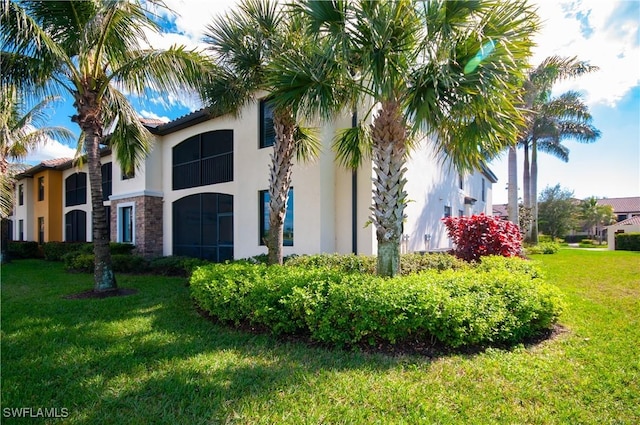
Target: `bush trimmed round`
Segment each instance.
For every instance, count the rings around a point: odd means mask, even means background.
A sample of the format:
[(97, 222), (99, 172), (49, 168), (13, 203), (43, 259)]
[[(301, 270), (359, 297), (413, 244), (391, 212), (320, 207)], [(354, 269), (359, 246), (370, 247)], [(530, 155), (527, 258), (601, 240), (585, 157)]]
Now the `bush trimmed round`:
[(247, 264), (214, 264), (196, 269), (190, 279), (191, 294), (198, 306), (219, 320), (236, 324), (246, 323), (268, 328), (276, 334), (287, 333), (307, 334), (314, 340), (340, 346), (383, 341), (394, 343), (409, 339), (436, 340), (448, 347), (517, 343), (551, 327), (556, 321), (562, 309), (562, 300), (558, 289), (544, 282), (535, 266), (522, 259), (489, 258), (484, 266), (443, 271), (429, 270), (407, 276), (384, 278), (362, 273), (350, 273), (326, 267), (271, 266)]

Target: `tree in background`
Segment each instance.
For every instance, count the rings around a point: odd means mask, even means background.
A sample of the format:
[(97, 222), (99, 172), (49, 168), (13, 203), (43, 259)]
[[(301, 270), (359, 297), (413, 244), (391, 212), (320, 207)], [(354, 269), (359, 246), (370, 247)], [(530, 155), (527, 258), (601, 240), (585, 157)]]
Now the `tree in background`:
[(597, 235), (600, 243), (602, 242), (601, 234), (599, 231), (601, 226), (606, 226), (615, 223), (616, 219), (612, 205), (599, 205), (597, 197), (590, 197), (581, 201), (579, 207), (579, 216), (585, 223), (588, 228), (589, 237), (592, 238), (592, 235)]
[[(302, 54), (310, 42), (292, 15), (287, 15), (286, 10), (274, 0), (244, 0), (232, 11), (215, 19), (207, 28), (205, 39), (213, 53), (216, 67), (205, 89), (206, 102), (212, 114), (229, 113), (238, 114), (243, 107), (258, 96), (263, 96), (275, 90), (269, 73), (274, 71), (271, 64), (293, 54)], [(269, 172), (269, 229), (266, 241), (269, 264), (283, 264), (283, 230), (294, 161), (308, 161), (318, 156), (319, 144), (312, 132), (298, 125), (297, 112), (290, 103), (273, 106), (273, 121), (274, 141)], [(290, 85), (285, 81), (282, 90), (286, 91)], [(272, 103), (268, 102), (266, 106), (271, 107)]]
[(528, 240), (536, 245), (538, 238), (538, 223), (537, 184), (538, 167), (537, 154), (538, 150), (551, 154), (567, 162), (569, 151), (562, 143), (564, 140), (571, 139), (584, 143), (594, 142), (601, 134), (591, 124), (591, 116), (579, 93), (575, 92), (567, 92), (555, 98), (551, 96), (553, 85), (566, 78), (573, 78), (599, 69), (575, 58), (552, 56), (547, 58), (535, 68), (531, 70), (523, 84), (524, 91), (523, 96), (526, 124), (522, 129), (518, 137), (518, 144), (524, 148), (523, 183), (523, 202), (525, 207), (531, 209), (532, 220)]
[(66, 128), (46, 126), (47, 119), (46, 108), (57, 99), (50, 96), (46, 97), (40, 102), (30, 108), (21, 94), (15, 86), (2, 84), (0, 88), (0, 208), (2, 261), (6, 261), (6, 252), (10, 236), (8, 218), (12, 213), (15, 201), (14, 197), (15, 175), (24, 170), (26, 166), (14, 162), (23, 160), (30, 151), (47, 142), (48, 139), (57, 139), (61, 141), (72, 141), (74, 137), (73, 133)]
[[(316, 37), (311, 55), (290, 55), (288, 60), (277, 64), (276, 72), (272, 73), (280, 87), (288, 86), (286, 90), (274, 92), (274, 101), (282, 106), (298, 105), (310, 115), (330, 117), (341, 111), (358, 111), (358, 125), (340, 132), (334, 144), (340, 163), (355, 169), (367, 158), (372, 158), (375, 171), (371, 220), (376, 229), (378, 253), (377, 273), (391, 277), (399, 272), (400, 242), (407, 194), (404, 190), (406, 160), (421, 132), (429, 135), (439, 153), (461, 171), (476, 169), (485, 161), (514, 143), (522, 118), (517, 106), (519, 89), (516, 83), (523, 76), (538, 21), (533, 9), (520, 1), (455, 2), (449, 1), (360, 1), (303, 1), (296, 7), (304, 17), (309, 33)], [(314, 99), (303, 105), (295, 99)]]
[(34, 106), (29, 107), (24, 98), (15, 86), (2, 84), (0, 88), (0, 179), (2, 179), (2, 196), (0, 200), (0, 214), (2, 218), (9, 217), (13, 207), (13, 177), (20, 168), (11, 163), (24, 160), (30, 151), (44, 144), (50, 139), (57, 139), (64, 142), (74, 141), (74, 134), (66, 128), (47, 126), (48, 117), (46, 109), (57, 99), (51, 96), (46, 97)]
[(576, 204), (573, 198), (573, 191), (566, 189), (562, 189), (559, 184), (553, 187), (547, 186), (541, 193), (538, 201), (539, 205), (539, 220), (540, 230), (545, 234), (551, 236), (552, 240), (563, 237), (572, 229), (575, 223), (575, 217), (577, 210)]
[(2, 47), (0, 66), (1, 86), (14, 85), (20, 90), (34, 94), (67, 93), (73, 98), (77, 114), (71, 118), (81, 129), (78, 152), (86, 152), (91, 194), (93, 237), (95, 260), (94, 291), (106, 291), (118, 289), (113, 271), (107, 231), (107, 220), (103, 206), (100, 155), (100, 146), (105, 144), (106, 131), (111, 131), (109, 143), (113, 153), (126, 172), (131, 172), (139, 165), (151, 148), (152, 136), (142, 124), (124, 93), (137, 94), (144, 98), (149, 88), (165, 93), (178, 93), (187, 88), (197, 89), (204, 76), (210, 71), (206, 58), (197, 52), (176, 46), (164, 51), (149, 48), (145, 31), (159, 32), (160, 28), (153, 16), (145, 7), (150, 4), (135, 0), (127, 1), (96, 0), (92, 1), (1, 1), (0, 6), (0, 43)]

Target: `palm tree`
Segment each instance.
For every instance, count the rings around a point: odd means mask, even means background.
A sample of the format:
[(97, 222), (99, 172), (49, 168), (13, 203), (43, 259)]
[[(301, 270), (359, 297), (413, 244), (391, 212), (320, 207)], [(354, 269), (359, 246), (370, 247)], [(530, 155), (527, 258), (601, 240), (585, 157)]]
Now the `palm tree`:
[[(542, 131), (544, 119), (540, 118), (541, 110), (545, 109), (548, 114), (551, 110), (543, 106), (551, 101), (551, 91), (555, 83), (567, 78), (573, 78), (587, 73), (596, 71), (598, 68), (574, 57), (568, 57), (550, 56), (544, 60), (527, 74), (527, 79), (523, 81), (523, 104), (526, 111), (525, 118), (526, 125), (522, 128), (518, 138), (518, 144), (524, 147), (523, 184), (523, 199), (524, 207), (532, 210), (532, 223), (530, 227), (529, 239), (536, 244), (538, 231), (537, 218), (537, 161), (538, 139), (545, 138), (543, 149), (562, 158), (561, 150), (566, 147), (560, 145), (561, 140), (573, 137), (582, 142), (590, 142), (589, 137), (582, 137), (578, 133), (586, 128), (576, 130), (576, 135), (570, 135), (571, 130), (570, 126), (566, 128), (566, 134), (561, 134), (531, 137), (535, 131)], [(563, 121), (562, 114), (567, 113), (566, 118), (570, 121), (575, 119), (581, 120), (580, 105), (569, 105), (572, 95), (564, 98), (566, 110), (563, 111), (556, 109), (559, 114), (556, 118)], [(562, 107), (562, 99), (555, 103), (554, 108)], [(549, 139), (557, 136), (557, 143)], [(589, 124), (590, 118), (582, 124)], [(573, 109), (577, 115), (571, 116)], [(577, 98), (572, 100), (577, 103)], [(531, 162), (529, 153), (531, 150)]]
[[(598, 234), (598, 227), (602, 225), (609, 225), (615, 222), (615, 216), (613, 209), (610, 205), (599, 205), (597, 197), (590, 197), (580, 202), (580, 218), (584, 220), (586, 225), (589, 229), (589, 236)], [(599, 241), (601, 244), (601, 238), (599, 237)]]
[(58, 139), (62, 141), (70, 141), (74, 139), (73, 133), (66, 128), (46, 126), (47, 118), (46, 109), (57, 99), (49, 96), (34, 106), (28, 107), (16, 87), (9, 85), (1, 85), (0, 90), (0, 179), (2, 179), (2, 195), (0, 199), (0, 217), (5, 218), (10, 215), (13, 205), (13, 177), (18, 169), (15, 164), (11, 164), (10, 161), (22, 161), (30, 151), (43, 144), (49, 139)]
[(149, 151), (152, 137), (141, 123), (124, 93), (142, 94), (149, 88), (162, 92), (175, 93), (182, 89), (196, 86), (201, 77), (210, 71), (205, 56), (178, 46), (162, 51), (150, 48), (146, 42), (145, 31), (159, 31), (159, 26), (139, 0), (121, 1), (98, 0), (77, 2), (29, 1), (1, 2), (0, 37), (3, 46), (0, 64), (1, 84), (15, 84), (20, 88), (31, 93), (67, 93), (72, 96), (77, 114), (71, 118), (82, 129), (78, 152), (86, 151), (91, 193), (95, 266), (94, 278), (96, 291), (115, 290), (117, 286), (111, 263), (106, 219), (102, 202), (100, 145), (105, 143), (106, 129), (111, 131), (109, 145), (125, 171), (133, 171)]
[[(371, 155), (375, 172), (371, 221), (375, 225), (378, 245), (377, 274), (388, 276), (399, 272), (399, 250), (406, 198), (404, 173), (407, 156), (421, 131), (431, 135), (438, 151), (460, 170), (473, 169), (508, 145), (515, 143), (515, 136), (522, 119), (516, 106), (518, 90), (515, 80), (524, 78), (522, 71), (530, 52), (532, 33), (537, 29), (537, 18), (531, 8), (522, 2), (378, 1), (335, 1), (328, 2), (302, 1), (295, 8), (306, 18), (308, 31), (315, 36), (314, 51), (305, 56), (292, 56), (276, 65), (274, 86), (289, 88), (274, 93), (275, 104), (299, 107), (311, 116), (329, 117), (340, 111), (361, 110), (359, 126), (342, 131), (334, 143), (338, 158), (343, 164), (354, 167)], [(303, 104), (298, 98), (311, 98), (314, 102)]]
[[(245, 0), (234, 10), (217, 18), (207, 27), (206, 40), (215, 56), (216, 70), (205, 90), (209, 109), (215, 113), (239, 113), (241, 108), (265, 92), (270, 93), (275, 89), (270, 82), (271, 64), (286, 55), (297, 54), (307, 48), (305, 36), (296, 20), (273, 0)], [(319, 148), (317, 140), (308, 130), (298, 125), (295, 109), (286, 104), (273, 107), (273, 125), (275, 135), (269, 173), (269, 231), (266, 240), (269, 264), (283, 264), (283, 230), (294, 159), (305, 161), (315, 158)]]
[(591, 123), (592, 117), (586, 104), (582, 101), (580, 93), (569, 91), (540, 105), (529, 137), (524, 140), (524, 144), (531, 146), (531, 168), (530, 197), (532, 201), (532, 212), (531, 241), (536, 244), (538, 237), (537, 214), (537, 181), (538, 169), (537, 152), (542, 151), (555, 156), (565, 162), (569, 161), (569, 149), (561, 143), (564, 139), (572, 139), (582, 143), (593, 143), (600, 137), (600, 132)]

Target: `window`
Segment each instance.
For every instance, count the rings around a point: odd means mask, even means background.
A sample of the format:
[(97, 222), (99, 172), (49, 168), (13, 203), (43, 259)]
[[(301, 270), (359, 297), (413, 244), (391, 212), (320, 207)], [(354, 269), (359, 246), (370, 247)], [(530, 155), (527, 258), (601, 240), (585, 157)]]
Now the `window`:
[(172, 186), (174, 190), (233, 181), (233, 130), (218, 130), (197, 135), (185, 140), (173, 148), (173, 165)]
[(7, 227), (8, 225), (7, 231), (8, 235), (8, 239), (9, 241), (13, 241), (14, 239), (14, 221), (12, 220), (8, 220)]
[[(293, 212), (294, 198), (293, 188), (290, 188), (288, 195), (286, 210), (283, 229), (283, 246), (294, 246), (294, 216)], [(270, 227), (269, 220), (269, 202), (270, 198), (267, 190), (259, 191), (260, 230), (259, 239), (259, 245), (265, 245), (265, 241), (268, 236), (268, 232)]]
[(134, 243), (134, 206), (131, 204), (126, 204), (124, 205), (118, 205), (118, 242), (123, 243)]
[(463, 210), (459, 210), (458, 213), (458, 217), (462, 217), (464, 216), (464, 212)]
[(81, 210), (74, 210), (69, 212), (65, 216), (65, 242), (86, 242), (86, 212)]
[(44, 241), (45, 230), (44, 217), (38, 217), (38, 242), (39, 244), (43, 244), (45, 240)]
[(273, 111), (272, 107), (268, 104), (268, 99), (264, 99), (260, 101), (260, 134), (259, 147), (262, 148), (273, 146), (275, 142), (275, 133), (273, 119)]
[(486, 182), (484, 178), (482, 178), (481, 183), (482, 184), (481, 191), (481, 199), (484, 203), (486, 200)]
[(84, 204), (86, 203), (87, 194), (87, 190), (86, 186), (87, 182), (87, 177), (86, 173), (81, 172), (79, 173), (75, 173), (69, 176), (65, 181), (65, 205), (66, 207)]
[(109, 197), (112, 193), (112, 162), (101, 165), (102, 183), (102, 201), (108, 201)]
[(444, 218), (451, 217), (451, 207), (449, 206), (444, 206)]
[(21, 183), (18, 187), (18, 201), (19, 205), (23, 205), (24, 203), (24, 185), (22, 184)]
[(18, 239), (19, 241), (23, 241), (24, 239), (24, 220), (22, 219), (21, 218), (18, 222)]
[(183, 197), (173, 203), (173, 255), (181, 255), (206, 259), (215, 262), (222, 262), (233, 259), (234, 255), (233, 201), (233, 195), (218, 193), (202, 193)]
[(464, 189), (463, 180), (463, 175), (461, 174), (459, 174), (459, 189), (462, 190)]
[(38, 201), (44, 201), (45, 188), (44, 183), (44, 176), (38, 178)]

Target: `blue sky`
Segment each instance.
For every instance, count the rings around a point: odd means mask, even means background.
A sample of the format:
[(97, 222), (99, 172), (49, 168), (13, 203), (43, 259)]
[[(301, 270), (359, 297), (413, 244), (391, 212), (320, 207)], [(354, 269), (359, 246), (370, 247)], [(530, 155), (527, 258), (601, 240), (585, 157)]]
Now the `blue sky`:
[[(601, 131), (602, 137), (594, 144), (582, 144), (571, 141), (565, 143), (570, 150), (569, 164), (543, 153), (539, 154), (539, 169), (538, 190), (558, 184), (573, 191), (576, 198), (640, 196), (640, 0), (609, 1), (591, 0), (556, 1), (534, 1), (543, 22), (543, 28), (536, 37), (537, 46), (531, 62), (534, 66), (550, 55), (575, 56), (601, 68), (598, 72), (556, 85), (554, 93), (559, 94), (567, 90), (577, 90), (582, 93), (592, 112), (594, 125)], [(166, 4), (180, 15), (168, 16), (163, 35), (150, 35), (149, 40), (154, 47), (165, 48), (175, 44), (183, 44), (189, 47), (203, 48), (202, 33), (212, 17), (235, 5), (236, 0), (167, 0)], [(201, 107), (197, 99), (187, 94), (173, 98), (151, 93), (143, 99), (131, 99), (140, 115), (149, 118), (174, 119)], [(494, 186), (494, 203), (506, 203), (507, 164), (506, 155), (491, 162), (490, 167), (500, 179)], [(28, 157), (30, 164), (54, 157), (72, 156), (75, 150), (53, 141)], [(74, 112), (70, 100), (66, 99), (52, 110), (51, 124), (64, 126), (78, 133), (78, 127), (69, 121)], [(518, 151), (518, 170), (520, 182), (522, 171), (522, 151)]]

